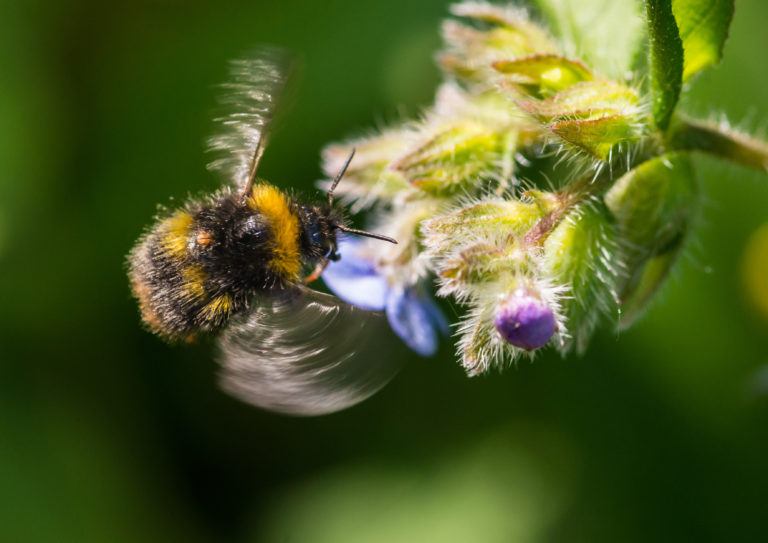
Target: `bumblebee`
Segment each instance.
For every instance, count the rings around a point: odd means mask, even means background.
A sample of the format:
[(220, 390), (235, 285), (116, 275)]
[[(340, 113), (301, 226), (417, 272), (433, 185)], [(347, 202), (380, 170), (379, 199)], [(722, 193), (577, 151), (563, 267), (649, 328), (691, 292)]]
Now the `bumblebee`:
[(219, 333), (225, 388), (251, 403), (276, 410), (300, 414), (315, 414), (340, 409), (367, 397), (387, 382), (393, 372), (355, 360), (353, 355), (366, 340), (365, 332), (375, 317), (331, 297), (303, 286), (317, 278), (330, 260), (337, 260), (337, 234), (342, 231), (396, 243), (394, 239), (350, 228), (333, 205), (333, 192), (353, 158), (354, 151), (333, 181), (325, 204), (302, 204), (256, 176), (278, 99), (284, 88), (291, 61), (283, 50), (262, 48), (249, 58), (233, 61), (222, 101), (230, 113), (217, 119), (222, 131), (209, 140), (209, 148), (221, 156), (208, 167), (229, 181), (226, 187), (205, 199), (190, 199), (182, 208), (166, 213), (141, 237), (129, 255), (129, 278), (144, 322), (151, 331), (169, 342), (191, 341), (200, 334)]

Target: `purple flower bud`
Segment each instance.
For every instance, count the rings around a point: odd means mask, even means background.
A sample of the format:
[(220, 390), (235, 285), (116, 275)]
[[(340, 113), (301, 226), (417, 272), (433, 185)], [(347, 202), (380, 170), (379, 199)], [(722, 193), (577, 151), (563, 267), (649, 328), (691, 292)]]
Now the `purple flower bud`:
[(539, 298), (531, 294), (527, 289), (519, 288), (512, 293), (497, 309), (494, 319), (494, 324), (497, 330), (506, 341), (517, 347), (528, 350), (538, 349), (547, 343), (554, 333), (556, 328), (555, 316), (551, 308)]

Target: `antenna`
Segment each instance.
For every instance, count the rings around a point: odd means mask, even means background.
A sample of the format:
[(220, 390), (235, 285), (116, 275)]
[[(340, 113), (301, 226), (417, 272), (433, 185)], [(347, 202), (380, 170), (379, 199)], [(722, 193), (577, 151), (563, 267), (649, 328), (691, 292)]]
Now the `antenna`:
[(393, 238), (386, 236), (356, 229), (349, 228), (339, 225), (335, 225), (337, 229), (343, 232), (372, 238), (390, 242), (390, 243), (397, 244), (398, 242)]
[[(395, 244), (399, 243), (394, 239), (387, 236), (372, 233), (361, 230), (349, 228), (338, 224), (333, 225), (339, 230), (343, 232), (362, 236), (389, 242)], [(350, 164), (355, 154), (355, 148), (352, 148), (349, 156), (341, 169), (334, 179), (328, 192), (328, 203), (331, 207), (333, 203), (333, 195), (336, 188)]]
[(344, 174), (347, 170), (355, 154), (355, 148), (352, 148), (350, 154), (345, 163), (339, 172), (334, 179), (330, 188), (328, 192), (328, 202), (330, 206), (332, 206), (333, 200), (333, 194), (336, 188)]

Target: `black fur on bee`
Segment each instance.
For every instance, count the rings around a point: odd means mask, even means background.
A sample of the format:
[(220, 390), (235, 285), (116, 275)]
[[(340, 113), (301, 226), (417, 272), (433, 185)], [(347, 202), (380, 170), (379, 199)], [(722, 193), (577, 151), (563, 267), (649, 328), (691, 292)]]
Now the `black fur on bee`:
[(199, 332), (217, 332), (234, 316), (247, 311), (255, 296), (276, 293), (298, 286), (313, 267), (326, 259), (338, 259), (336, 232), (344, 228), (342, 218), (330, 205), (301, 205), (269, 184), (258, 184), (244, 203), (239, 194), (226, 189), (203, 201), (191, 200), (184, 207), (158, 220), (139, 242), (129, 256), (131, 281), (134, 294), (139, 301), (143, 319), (152, 331), (169, 340), (189, 339)]

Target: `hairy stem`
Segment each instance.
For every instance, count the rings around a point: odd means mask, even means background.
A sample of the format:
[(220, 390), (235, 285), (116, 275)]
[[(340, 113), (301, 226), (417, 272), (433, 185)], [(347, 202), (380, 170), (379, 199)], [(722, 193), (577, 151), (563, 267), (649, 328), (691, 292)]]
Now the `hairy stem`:
[(549, 234), (571, 210), (579, 204), (598, 196), (609, 189), (615, 180), (628, 171), (636, 167), (640, 164), (657, 156), (662, 151), (655, 141), (649, 140), (643, 147), (643, 151), (636, 154), (625, 172), (620, 166), (622, 159), (616, 158), (612, 164), (604, 163), (598, 174), (590, 173), (577, 179), (559, 191), (555, 193), (555, 204), (550, 212), (539, 220), (523, 237), (523, 242), (527, 247), (538, 245), (544, 242)]
[(523, 238), (523, 244), (530, 247), (543, 243), (547, 236), (559, 223), (566, 214), (578, 204), (600, 193), (607, 188), (614, 179), (608, 168), (604, 168), (597, 176), (592, 174), (581, 177), (554, 195), (556, 202), (551, 211), (530, 228)]
[(704, 152), (762, 171), (768, 171), (768, 144), (736, 133), (730, 133), (714, 124), (699, 121), (681, 120), (671, 131), (668, 142), (673, 148), (680, 150), (696, 150)]

